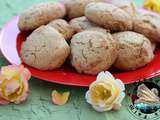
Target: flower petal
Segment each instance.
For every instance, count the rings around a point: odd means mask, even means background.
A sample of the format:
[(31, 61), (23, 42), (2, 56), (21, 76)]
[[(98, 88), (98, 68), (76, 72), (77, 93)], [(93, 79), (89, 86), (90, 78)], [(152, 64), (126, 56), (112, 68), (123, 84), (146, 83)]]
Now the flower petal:
[(121, 106), (121, 104), (116, 104), (118, 103), (114, 104), (113, 103), (113, 108), (111, 109), (115, 110), (119, 110)]
[(10, 103), (10, 102), (0, 97), (0, 105), (6, 105)]
[(91, 106), (98, 112), (110, 111), (112, 108), (112, 106), (106, 107), (100, 107), (95, 105)]
[(123, 100), (125, 97), (125, 93), (123, 91), (119, 97), (118, 101), (116, 102), (120, 104)]
[(7, 96), (11, 94), (12, 94), (17, 91), (20, 85), (19, 81), (12, 79), (14, 80), (9, 80), (5, 81), (4, 87), (2, 88), (4, 88), (5, 96)]
[(119, 79), (116, 79), (116, 81), (120, 87), (123, 92), (125, 90), (125, 86), (123, 82)]
[(9, 65), (9, 66), (2, 67), (1, 70), (1, 74), (3, 75), (8, 79), (12, 79), (13, 77), (17, 79), (19, 79), (19, 74), (20, 74), (17, 66), (13, 65)]
[(104, 72), (100, 72), (97, 76), (96, 82), (97, 81), (103, 81), (107, 78), (106, 77)]
[(28, 81), (24, 80), (22, 85), (19, 91), (17, 91), (17, 95), (18, 93), (17, 99), (13, 102), (16, 104), (18, 104), (26, 100), (28, 96), (29, 92), (29, 88)]
[(31, 77), (31, 72), (27, 69), (23, 67), (25, 66), (21, 66), (24, 68), (21, 70), (21, 73), (23, 76), (25, 80), (29, 80)]
[(27, 100), (29, 94), (27, 93), (29, 92), (25, 93), (25, 95), (21, 96), (13, 102), (16, 104), (19, 104)]
[(91, 96), (90, 95), (90, 91), (88, 90), (85, 95), (86, 101), (90, 104), (92, 104)]
[(109, 72), (107, 70), (105, 73), (107, 79), (110, 79), (115, 80), (114, 76)]
[(52, 92), (52, 102), (57, 105), (63, 105), (67, 103), (65, 102), (67, 102), (70, 95), (70, 92), (65, 92), (62, 94), (61, 94), (55, 90)]

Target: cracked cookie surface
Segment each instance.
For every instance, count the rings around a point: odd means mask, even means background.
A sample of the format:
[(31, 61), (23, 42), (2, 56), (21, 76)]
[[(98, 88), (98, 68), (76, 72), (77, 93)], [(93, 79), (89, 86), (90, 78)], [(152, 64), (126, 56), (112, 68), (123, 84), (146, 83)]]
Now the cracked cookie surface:
[(42, 25), (44, 25), (55, 19), (61, 18), (65, 16), (66, 12), (66, 11), (63, 5), (59, 3), (53, 2), (47, 2), (45, 3), (41, 3), (33, 6), (23, 12), (22, 13), (19, 18), (18, 26), (21, 31), (26, 31), (33, 30), (41, 26)]
[(68, 22), (62, 19), (57, 19), (52, 21), (48, 24), (48, 25), (54, 28), (60, 32), (66, 40), (70, 40), (74, 34), (75, 32), (75, 31), (72, 27), (72, 26), (67, 23)]
[(100, 3), (91, 3), (86, 6), (85, 11), (85, 16), (91, 21), (101, 26), (114, 32), (118, 31), (122, 31), (131, 30), (132, 28), (132, 18), (128, 13), (121, 9), (111, 4), (99, 2)]
[(120, 2), (116, 1), (114, 3), (114, 0), (113, 0), (112, 4), (113, 4), (126, 12), (132, 17), (134, 18), (136, 16), (137, 12), (137, 8), (135, 4), (133, 3), (135, 2), (129, 1)]
[(92, 74), (94, 75), (100, 72), (101, 71), (106, 70), (110, 68), (114, 62), (117, 56), (117, 47), (118, 49), (117, 41), (115, 41), (112, 37), (110, 33), (103, 34), (103, 33), (95, 31), (91, 31), (87, 30), (79, 33), (73, 36), (73, 37), (71, 40), (71, 63), (74, 68), (80, 73)]
[(25, 63), (35, 68), (42, 70), (49, 70), (59, 68), (64, 63), (70, 52), (70, 48), (66, 41), (65, 40), (59, 32), (53, 28), (48, 26), (42, 26), (37, 29), (28, 37), (27, 38), (25, 42), (23, 42), (21, 49), (21, 57), (24, 63)]
[(137, 16), (134, 20), (133, 29), (134, 31), (140, 33), (144, 35), (148, 38), (153, 42), (160, 42), (160, 17), (149, 13), (145, 13), (147, 14), (144, 14), (140, 15), (142, 14), (137, 15)]
[(106, 0), (64, 0), (64, 4), (66, 8), (68, 16), (70, 19), (78, 17), (84, 16), (85, 7), (90, 3), (93, 2), (102, 2)]
[(89, 30), (100, 31), (105, 33), (108, 31), (106, 29), (102, 28), (96, 24), (90, 21), (84, 16), (76, 18), (75, 18), (70, 21), (70, 25), (73, 27), (76, 32), (81, 32), (85, 30)]
[(151, 42), (144, 36), (138, 33), (133, 32), (129, 31), (125, 31), (127, 32), (121, 32), (113, 34), (113, 38), (119, 42), (119, 49), (118, 56), (115, 63), (114, 62), (114, 66), (122, 70), (134, 70), (147, 64), (152, 61), (152, 60), (154, 57), (153, 50), (151, 44)]

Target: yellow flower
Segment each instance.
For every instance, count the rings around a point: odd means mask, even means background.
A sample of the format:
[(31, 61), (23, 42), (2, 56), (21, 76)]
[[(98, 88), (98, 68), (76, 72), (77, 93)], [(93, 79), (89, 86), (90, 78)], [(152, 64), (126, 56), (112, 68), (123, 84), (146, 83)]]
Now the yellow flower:
[(31, 74), (28, 70), (29, 69), (23, 68), (25, 67), (21, 65), (19, 66), (14, 65), (10, 65), (1, 68), (0, 77), (0, 104), (9, 104), (7, 103), (12, 102), (18, 104), (22, 102), (27, 98), (29, 90), (28, 83), (29, 78), (30, 80)]
[(152, 11), (159, 13), (160, 13), (160, 0), (146, 0), (144, 3), (144, 8), (145, 8)]
[(96, 81), (95, 81), (90, 85), (89, 89), (86, 94), (86, 99), (88, 103), (92, 105), (92, 106), (95, 110), (100, 112), (112, 110), (116, 110), (120, 108), (121, 107), (121, 103), (125, 96), (124, 89), (125, 91), (125, 87), (122, 81), (118, 79), (116, 79), (110, 74), (112, 73), (106, 72), (100, 72), (97, 77)]

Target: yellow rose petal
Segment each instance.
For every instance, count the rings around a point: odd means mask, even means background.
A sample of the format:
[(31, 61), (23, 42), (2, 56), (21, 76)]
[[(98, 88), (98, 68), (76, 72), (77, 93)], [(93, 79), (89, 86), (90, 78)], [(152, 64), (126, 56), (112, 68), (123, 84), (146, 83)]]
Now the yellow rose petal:
[(7, 96), (8, 96), (17, 91), (20, 85), (19, 81), (12, 79), (14, 80), (7, 80), (1, 84), (4, 85), (2, 87), (2, 91), (4, 91), (4, 95)]
[(107, 85), (106, 85), (103, 83), (98, 83), (98, 84), (94, 86), (90, 89), (91, 93), (91, 98), (93, 101), (94, 102), (98, 104), (100, 101), (105, 101), (109, 98), (111, 97), (111, 91), (110, 90), (111, 86)]
[(52, 102), (57, 105), (63, 105), (67, 103), (65, 102), (67, 102), (70, 95), (70, 92), (66, 92), (62, 93), (62, 94), (58, 92), (55, 90), (52, 92)]
[(19, 91), (20, 83), (16, 80), (7, 80), (3, 82), (2, 83), (2, 88), (1, 86), (2, 92), (2, 96), (6, 99), (12, 102), (14, 102), (17, 98), (19, 95), (18, 96), (17, 91)]
[(10, 67), (2, 67), (1, 74), (2, 74), (8, 79), (12, 79), (10, 78), (15, 79), (19, 79), (20, 78), (20, 74), (17, 68), (15, 68), (8, 66)]

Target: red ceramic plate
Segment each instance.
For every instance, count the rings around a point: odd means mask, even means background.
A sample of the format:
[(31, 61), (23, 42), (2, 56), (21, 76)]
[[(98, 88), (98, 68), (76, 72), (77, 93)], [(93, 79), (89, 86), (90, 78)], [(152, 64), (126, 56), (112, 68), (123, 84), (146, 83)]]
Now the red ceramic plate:
[[(68, 64), (63, 65), (61, 69), (59, 69), (51, 71), (41, 71), (33, 68), (24, 64), (24, 66), (28, 68), (31, 71), (32, 75), (33, 76), (37, 78), (55, 83), (63, 84), (65, 85), (84, 86), (89, 86), (91, 82), (93, 82), (96, 78), (96, 76), (86, 75), (77, 73), (72, 67)], [(20, 48), (21, 44), (26, 38), (26, 36), (30, 33), (20, 33), (17, 26), (18, 18), (19, 17), (14, 17), (2, 30), (0, 34), (0, 47), (3, 54), (8, 61), (13, 64), (17, 64), (17, 65), (22, 63), (18, 53), (19, 53)], [(133, 71), (126, 72), (118, 71), (113, 68), (110, 70), (113, 74), (115, 77), (120, 79), (126, 84), (132, 83), (135, 82), (142, 81), (145, 79), (151, 78), (159, 75), (160, 73), (160, 49), (156, 51), (154, 60), (150, 63), (144, 67), (137, 70)]]

